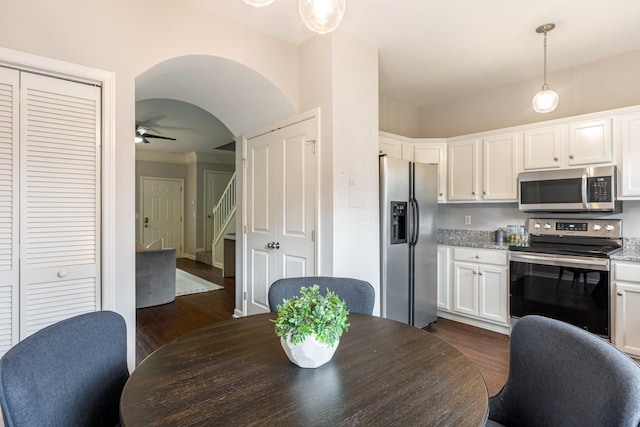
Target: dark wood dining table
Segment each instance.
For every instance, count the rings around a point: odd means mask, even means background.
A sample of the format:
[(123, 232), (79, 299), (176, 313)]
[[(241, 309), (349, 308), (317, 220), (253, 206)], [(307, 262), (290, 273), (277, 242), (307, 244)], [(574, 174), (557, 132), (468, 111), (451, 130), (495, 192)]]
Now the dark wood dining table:
[(259, 425), (288, 426), (482, 426), (488, 415), (488, 394), (483, 378), (475, 366), (454, 347), (428, 332), (393, 320), (353, 313), (349, 317), (350, 329), (342, 335), (338, 348), (331, 361), (315, 369), (300, 368), (288, 360), (274, 331), (275, 314), (267, 313), (220, 322), (189, 333), (163, 346), (150, 355), (134, 370), (124, 388), (120, 404), (122, 425), (127, 427), (148, 426), (255, 426)]

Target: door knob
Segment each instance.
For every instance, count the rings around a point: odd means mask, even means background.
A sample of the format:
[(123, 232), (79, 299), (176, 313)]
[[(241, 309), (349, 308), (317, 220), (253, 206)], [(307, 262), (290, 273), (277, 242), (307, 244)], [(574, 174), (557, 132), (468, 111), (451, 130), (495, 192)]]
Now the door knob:
[(280, 247), (280, 246), (279, 242), (275, 242), (274, 245), (275, 249), (279, 249)]
[(272, 249), (273, 249), (274, 246), (272, 245), (274, 245), (273, 242), (269, 242), (267, 245), (267, 248)]

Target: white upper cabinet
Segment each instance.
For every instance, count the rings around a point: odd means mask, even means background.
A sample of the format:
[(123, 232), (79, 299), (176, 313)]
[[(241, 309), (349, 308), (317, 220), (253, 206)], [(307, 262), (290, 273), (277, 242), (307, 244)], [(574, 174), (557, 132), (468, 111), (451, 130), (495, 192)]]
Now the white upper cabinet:
[(517, 154), (519, 145), (519, 133), (511, 133), (492, 136), (483, 139), (483, 163), (482, 167), (483, 173), (483, 183), (482, 200), (517, 201)]
[(455, 141), (448, 143), (448, 181), (449, 187), (448, 200), (453, 201), (515, 201), (517, 197), (517, 156), (519, 143), (518, 132), (489, 136), (481, 140), (477, 139)]
[(524, 132), (524, 170), (560, 168), (561, 164), (560, 160), (563, 134), (561, 126), (551, 126), (542, 128), (529, 130)]
[(446, 202), (447, 176), (447, 167), (446, 163), (447, 145), (444, 139), (432, 140), (418, 139), (414, 146), (414, 162), (433, 164), (438, 164), (439, 171), (438, 196), (438, 202)]
[(613, 150), (611, 118), (584, 122), (572, 123), (568, 125), (569, 129), (568, 148), (568, 166), (576, 166), (609, 163), (613, 162)]
[(448, 142), (448, 190), (447, 199), (450, 201), (474, 201), (478, 200), (478, 174), (480, 150), (480, 140), (475, 139)]
[(636, 113), (621, 116), (616, 118), (616, 140), (620, 140), (622, 155), (621, 161), (618, 165), (620, 179), (619, 186), (619, 196), (628, 199), (640, 199), (640, 113)]
[(565, 125), (549, 126), (524, 131), (524, 169), (529, 170), (562, 168), (603, 164), (611, 164), (613, 160), (613, 146), (611, 118), (601, 119), (571, 123)]
[(445, 138), (410, 138), (383, 132), (379, 132), (379, 154), (385, 154), (391, 158), (399, 159), (422, 163), (438, 164), (439, 170), (439, 182), (438, 203), (446, 202), (447, 174), (446, 160), (447, 156), (447, 144)]
[(402, 141), (395, 140), (390, 138), (380, 136), (379, 141), (379, 154), (387, 154), (390, 158), (403, 159), (403, 150)]

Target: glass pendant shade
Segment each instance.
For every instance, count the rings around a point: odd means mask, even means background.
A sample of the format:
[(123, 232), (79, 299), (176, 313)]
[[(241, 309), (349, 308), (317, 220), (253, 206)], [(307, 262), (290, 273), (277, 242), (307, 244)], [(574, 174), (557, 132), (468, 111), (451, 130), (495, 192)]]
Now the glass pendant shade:
[(557, 106), (559, 101), (559, 97), (557, 93), (549, 88), (545, 85), (540, 92), (539, 92), (533, 97), (532, 104), (534, 110), (539, 113), (545, 113), (553, 111)]
[(344, 16), (345, 10), (345, 0), (299, 0), (299, 12), (302, 19), (308, 29), (320, 34), (324, 34), (333, 31), (338, 27)]
[(554, 23), (549, 23), (538, 26), (535, 31), (540, 34), (544, 34), (544, 83), (541, 90), (533, 97), (532, 104), (534, 111), (541, 113), (547, 113), (553, 111), (557, 107), (559, 100), (558, 94), (554, 91), (549, 89), (547, 83), (547, 32), (552, 30), (556, 27)]
[(275, 1), (273, 0), (243, 0), (245, 3), (255, 7), (260, 7), (269, 5), (273, 3)]

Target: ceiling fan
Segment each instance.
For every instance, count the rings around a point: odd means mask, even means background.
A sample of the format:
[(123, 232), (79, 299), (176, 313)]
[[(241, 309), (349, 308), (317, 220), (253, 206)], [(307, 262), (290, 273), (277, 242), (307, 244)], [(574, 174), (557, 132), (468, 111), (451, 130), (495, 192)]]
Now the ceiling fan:
[(168, 137), (149, 133), (150, 128), (140, 125), (136, 125), (135, 136), (134, 140), (136, 144), (141, 142), (146, 143), (151, 143), (147, 138), (152, 138), (168, 140), (176, 141), (176, 138)]

